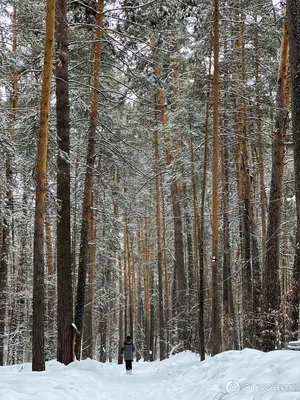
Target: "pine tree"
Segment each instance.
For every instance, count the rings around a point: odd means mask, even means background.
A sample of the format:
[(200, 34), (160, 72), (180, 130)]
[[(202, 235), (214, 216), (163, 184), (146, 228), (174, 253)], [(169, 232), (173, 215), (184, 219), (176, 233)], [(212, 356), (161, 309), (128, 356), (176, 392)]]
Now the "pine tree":
[(57, 351), (57, 360), (67, 365), (73, 361), (72, 345), (73, 302), (72, 276), (71, 261), (71, 231), (70, 178), (70, 116), (68, 68), (69, 57), (68, 50), (68, 39), (67, 4), (65, 0), (57, 0), (56, 13), (56, 66), (55, 70), (56, 84), (56, 103), (57, 131), (59, 152), (57, 158), (57, 200), (58, 204), (57, 223), (57, 313), (58, 320), (57, 325), (57, 336), (58, 340)]
[(36, 189), (35, 212), (34, 241), (34, 254), (33, 305), (32, 340), (32, 367), (33, 371), (45, 371), (44, 337), (44, 300), (45, 296), (44, 287), (44, 231), (45, 209), (46, 182), (47, 164), (48, 134), (50, 103), (54, 43), (55, 21), (55, 0), (47, 0), (46, 28), (45, 41), (45, 55), (43, 75), (43, 83), (41, 96), (40, 113), (40, 122), (38, 142), (36, 172)]

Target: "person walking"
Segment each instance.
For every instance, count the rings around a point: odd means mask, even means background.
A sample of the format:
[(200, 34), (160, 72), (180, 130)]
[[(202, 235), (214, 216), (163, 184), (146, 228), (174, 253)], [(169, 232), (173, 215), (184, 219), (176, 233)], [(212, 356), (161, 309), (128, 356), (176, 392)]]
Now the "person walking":
[(132, 368), (133, 356), (135, 349), (135, 347), (133, 343), (130, 335), (129, 334), (126, 338), (126, 339), (122, 348), (121, 349), (121, 354), (125, 355), (124, 356), (126, 372), (126, 374), (132, 375)]

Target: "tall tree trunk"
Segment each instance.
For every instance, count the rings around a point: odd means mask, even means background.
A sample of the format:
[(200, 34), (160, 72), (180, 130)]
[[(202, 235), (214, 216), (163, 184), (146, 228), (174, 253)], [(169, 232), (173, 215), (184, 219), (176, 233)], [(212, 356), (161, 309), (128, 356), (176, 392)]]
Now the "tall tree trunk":
[(122, 267), (121, 258), (120, 255), (118, 259), (119, 273), (118, 277), (119, 285), (119, 305), (118, 326), (119, 333), (118, 348), (118, 364), (122, 364), (123, 360), (123, 358), (121, 354), (121, 350), (125, 338), (124, 337), (124, 297), (125, 297), (123, 285), (123, 272)]
[[(118, 264), (117, 280), (118, 284), (117, 290), (118, 292), (118, 334), (118, 364), (123, 364), (123, 358), (121, 353), (121, 349), (123, 345), (124, 339), (124, 299), (125, 295), (124, 290), (124, 285), (123, 283), (124, 279), (121, 258), (117, 251), (115, 256)], [(119, 169), (115, 167), (113, 175), (114, 187), (113, 196), (113, 211), (115, 220), (118, 220), (119, 214), (118, 193), (118, 189), (120, 180), (120, 176)]]
[[(153, 300), (154, 294), (154, 276), (153, 271), (150, 275), (150, 283), (149, 281), (150, 289), (150, 321), (151, 321), (150, 325), (149, 334), (150, 354), (150, 361), (154, 361), (156, 358), (156, 345), (155, 341), (156, 323), (155, 313), (154, 311), (155, 305)], [(155, 248), (153, 244), (153, 246), (152, 257), (149, 259), (153, 259), (151, 258), (154, 257), (155, 252)]]
[(92, 190), (91, 195), (92, 196), (91, 203), (90, 217), (89, 248), (89, 272), (87, 294), (87, 299), (85, 321), (83, 342), (84, 342), (83, 358), (93, 358), (93, 344), (94, 340), (93, 327), (93, 316), (94, 302), (95, 280), (95, 253), (96, 245), (95, 241), (96, 237), (95, 232), (94, 213), (94, 193)]
[(78, 233), (77, 221), (79, 216), (78, 207), (79, 209), (78, 189), (80, 185), (79, 180), (79, 145), (76, 150), (75, 173), (74, 181), (73, 196), (73, 211), (71, 219), (73, 220), (72, 226), (71, 243), (71, 259), (72, 285), (75, 289), (76, 281), (76, 264), (77, 256), (76, 258), (77, 240), (77, 231)]
[(223, 139), (221, 154), (222, 174), (222, 193), (223, 211), (222, 209), (223, 217), (223, 323), (222, 346), (223, 351), (226, 351), (230, 349), (230, 336), (229, 313), (229, 298), (228, 294), (229, 290), (229, 280), (232, 278), (229, 274), (231, 249), (230, 248), (229, 218), (229, 209), (228, 194), (229, 190), (228, 173), (228, 147)]
[[(107, 360), (108, 353), (107, 352), (107, 339), (109, 326), (108, 325), (109, 307), (108, 303), (103, 296), (100, 300), (101, 303), (99, 309), (100, 315), (99, 324), (100, 346), (100, 352), (99, 356), (100, 362), (105, 363)], [(108, 265), (103, 267), (102, 274), (102, 281), (103, 287), (110, 288), (110, 263), (108, 260)], [(105, 237), (105, 234), (102, 235)]]
[(253, 305), (252, 276), (251, 238), (251, 229), (252, 219), (251, 221), (252, 200), (249, 152), (247, 114), (247, 105), (245, 97), (246, 93), (246, 64), (245, 55), (244, 32), (244, 21), (237, 15), (236, 22), (241, 25), (239, 34), (239, 38), (236, 42), (236, 48), (240, 61), (240, 67), (239, 76), (241, 80), (241, 85), (238, 90), (242, 90), (242, 95), (238, 98), (237, 135), (236, 160), (237, 186), (238, 192), (240, 227), (240, 232), (242, 264), (242, 309), (243, 327), (242, 334), (244, 347), (252, 347), (252, 334), (251, 330)]
[[(199, 278), (199, 260), (198, 253), (199, 237), (198, 232), (199, 224), (198, 205), (197, 192), (197, 188), (195, 170), (195, 160), (193, 140), (192, 137), (189, 141), (190, 152), (191, 172), (191, 182), (193, 197), (193, 222), (194, 220), (193, 229), (193, 233), (194, 251), (193, 255), (194, 271), (194, 276), (195, 280), (194, 285), (194, 290), (198, 299), (199, 304), (199, 289), (200, 285)], [(198, 328), (198, 331), (195, 336), (198, 337), (198, 341), (200, 341), (199, 333), (200, 331), (199, 322), (200, 324), (199, 317), (200, 312), (198, 308), (198, 327), (196, 323), (196, 328)], [(202, 359), (202, 354), (200, 353), (201, 361)], [(204, 356), (205, 358), (205, 351)]]
[(163, 287), (164, 295), (163, 294), (164, 302), (164, 315), (165, 323), (164, 321), (165, 330), (165, 334), (164, 338), (166, 342), (165, 348), (166, 356), (169, 354), (170, 343), (171, 331), (171, 315), (170, 304), (172, 304), (172, 300), (170, 296), (169, 281), (169, 275), (167, 255), (166, 234), (167, 229), (166, 228), (166, 220), (165, 201), (163, 185), (163, 178), (160, 174), (160, 189), (161, 211), (161, 220), (162, 238), (161, 236), (162, 242), (162, 261), (164, 288)]
[(224, 135), (224, 139), (222, 145), (221, 157), (222, 163), (222, 184), (223, 216), (223, 333), (222, 337), (223, 347), (222, 345), (223, 351), (229, 350), (230, 348), (237, 349), (238, 343), (236, 329), (236, 322), (233, 299), (231, 263), (230, 228), (229, 213), (229, 155), (228, 144), (226, 140), (226, 135)]
[(46, 205), (45, 222), (45, 228), (46, 256), (46, 260), (47, 268), (46, 268), (48, 276), (50, 276), (54, 274), (53, 252), (52, 234), (51, 229), (51, 223), (49, 211), (47, 206)]
[[(189, 213), (188, 206), (188, 192), (186, 183), (184, 180), (182, 187), (183, 202), (184, 214), (185, 230), (186, 234), (186, 240), (187, 278), (187, 287), (185, 319), (186, 329), (187, 333), (185, 337), (185, 350), (192, 350), (192, 338), (194, 333), (193, 328), (194, 325), (192, 321), (194, 317), (192, 312), (193, 308), (193, 304), (195, 297), (196, 287), (194, 265), (193, 241), (192, 228), (191, 217)], [(195, 243), (196, 248), (198, 243)]]
[(73, 299), (71, 245), (70, 202), (70, 115), (68, 73), (68, 33), (67, 10), (67, 0), (57, 0), (56, 13), (56, 66), (55, 70), (56, 82), (56, 99), (57, 131), (59, 151), (57, 158), (57, 200), (58, 204), (57, 219), (57, 360), (66, 365), (73, 361), (72, 343)]
[[(204, 302), (205, 296), (204, 292), (205, 288), (204, 275), (204, 242), (205, 232), (204, 228), (205, 206), (205, 201), (207, 182), (208, 153), (209, 115), (210, 99), (209, 95), (206, 101), (205, 122), (204, 154), (202, 179), (201, 186), (201, 193), (200, 214), (196, 219), (198, 242), (198, 266), (199, 264), (198, 273), (198, 301), (199, 305), (198, 318), (199, 342), (199, 347), (200, 359), (201, 361), (205, 360), (205, 351), (204, 318)], [(211, 36), (211, 40), (208, 75), (208, 88), (210, 88), (212, 60), (212, 33)]]
[(133, 336), (133, 289), (132, 280), (133, 268), (131, 258), (132, 260), (131, 245), (130, 247), (131, 241), (131, 236), (130, 236), (128, 224), (127, 225), (127, 248), (128, 268), (128, 285), (129, 291), (128, 295), (129, 301), (129, 332), (132, 338)]
[[(172, 107), (173, 117), (175, 122), (174, 131), (174, 145), (171, 141), (166, 129), (165, 132), (165, 137), (167, 162), (172, 168), (173, 176), (171, 186), (171, 195), (174, 224), (174, 242), (175, 250), (174, 273), (176, 289), (173, 295), (173, 301), (176, 306), (176, 314), (178, 335), (178, 339), (181, 344), (181, 350), (189, 349), (188, 341), (189, 329), (187, 329), (189, 310), (187, 278), (185, 267), (184, 252), (184, 243), (183, 236), (184, 232), (183, 221), (183, 204), (181, 201), (182, 197), (182, 183), (179, 178), (181, 170), (181, 156), (182, 140), (180, 136), (177, 121), (179, 89), (179, 60), (178, 55), (179, 53), (176, 33), (172, 34), (173, 39), (174, 53), (172, 57), (174, 83)], [(160, 89), (158, 93), (161, 110), (162, 122), (166, 119), (166, 123), (162, 125), (167, 129), (168, 123), (168, 118), (166, 106), (165, 93)]]
[[(232, 251), (230, 241), (230, 162), (229, 158), (230, 128), (229, 128), (227, 112), (224, 110), (223, 125), (223, 131), (221, 137), (221, 153), (220, 151), (222, 170), (222, 207), (223, 229), (223, 321), (222, 344), (223, 351), (231, 349), (238, 349), (238, 344), (237, 325), (236, 320), (233, 295), (232, 274), (232, 259), (231, 255)], [(227, 68), (224, 72), (224, 80), (225, 82), (229, 81), (229, 71)], [(227, 40), (224, 40), (224, 51), (226, 55), (228, 48)], [(224, 89), (228, 90), (227, 84)]]
[[(185, 319), (187, 286), (187, 280), (185, 274), (183, 237), (182, 214), (180, 199), (180, 187), (178, 179), (175, 172), (176, 168), (176, 163), (174, 159), (174, 152), (167, 132), (168, 126), (168, 119), (165, 95), (161, 87), (159, 87), (157, 93), (157, 102), (160, 109), (161, 117), (161, 123), (164, 130), (164, 135), (166, 151), (166, 156), (167, 164), (172, 167), (173, 174), (172, 181), (170, 185), (174, 230), (174, 250), (175, 254), (174, 261), (174, 285), (173, 302), (174, 318), (177, 322), (178, 335), (178, 339), (185, 348), (187, 332), (186, 333)], [(159, 65), (157, 63), (154, 68), (155, 75), (160, 78), (161, 73)], [(176, 67), (174, 69), (174, 75), (175, 85), (177, 85), (177, 78), (178, 71)], [(153, 50), (156, 42), (152, 37), (151, 42), (151, 46)]]
[(146, 217), (144, 227), (144, 261), (143, 259), (144, 267), (144, 303), (145, 311), (144, 316), (145, 314), (144, 327), (145, 338), (144, 361), (150, 361), (153, 348), (152, 349), (151, 334), (151, 326), (152, 322), (151, 317), (151, 275), (152, 273), (150, 263), (150, 240), (148, 231), (149, 227), (149, 218)]
[[(186, 239), (184, 243), (183, 254), (183, 271), (181, 272), (182, 282), (180, 282), (180, 287), (182, 292), (182, 303), (180, 306), (181, 314), (185, 315), (182, 318), (181, 329), (185, 332), (181, 333), (182, 350), (191, 350), (193, 333), (192, 322), (193, 295), (195, 292), (196, 286), (194, 266), (193, 238), (192, 229), (191, 218), (189, 210), (189, 199), (183, 159), (183, 141), (182, 136), (177, 125), (179, 106), (178, 107), (180, 82), (179, 81), (179, 53), (176, 33), (173, 33), (173, 39), (174, 53), (172, 59), (174, 83), (172, 109), (175, 122), (174, 133), (175, 141), (174, 162), (175, 166), (174, 173), (183, 177), (182, 181), (178, 180), (179, 198), (181, 202), (183, 219), (182, 224)], [(195, 242), (195, 249), (197, 249), (197, 243)]]
[(293, 271), (293, 288), (292, 311), (292, 324), (293, 338), (298, 341), (299, 321), (300, 280), (300, 156), (299, 158), (300, 150), (300, 76), (299, 72), (300, 68), (300, 28), (299, 24), (300, 16), (300, 7), (299, 0), (287, 0), (287, 11), (290, 54), (291, 93), (292, 125), (294, 152), (295, 193), (296, 197), (297, 231), (296, 229), (296, 244)]
[[(13, 180), (13, 150), (9, 150), (6, 155), (6, 171), (7, 193), (7, 202), (9, 213), (10, 213), (8, 221), (9, 221), (9, 230), (11, 235), (10, 244), (11, 257), (12, 261), (12, 271), (15, 272), (15, 250), (14, 235), (15, 237), (14, 228), (14, 203)], [(18, 73), (14, 65), (10, 70), (11, 76), (11, 85), (10, 106), (9, 127), (8, 131), (9, 135), (9, 140), (12, 148), (14, 143), (15, 137), (15, 125), (18, 106), (19, 94)], [(13, 8), (12, 22), (12, 26), (13, 34), (12, 50), (15, 56), (17, 52), (17, 10), (15, 5)]]
[(221, 335), (220, 312), (220, 302), (219, 297), (220, 293), (219, 282), (219, 267), (218, 248), (219, 236), (218, 238), (219, 220), (218, 216), (219, 208), (219, 197), (218, 193), (219, 189), (218, 162), (219, 158), (218, 155), (219, 151), (218, 147), (219, 113), (219, 0), (214, 0), (214, 82), (213, 91), (214, 95), (213, 108), (213, 129), (212, 182), (212, 256), (211, 260), (212, 272), (212, 317), (211, 321), (212, 325), (211, 340), (212, 355), (218, 354), (221, 350)]
[(33, 310), (32, 333), (32, 371), (45, 371), (44, 336), (44, 240), (45, 201), (46, 189), (47, 158), (48, 142), (48, 131), (50, 108), (50, 103), (51, 87), (53, 64), (54, 37), (55, 27), (55, 0), (47, 0), (46, 28), (45, 43), (45, 52), (42, 89), (40, 109), (40, 118), (37, 153), (36, 174), (36, 192), (35, 209), (34, 232), (34, 248), (33, 271)]
[(136, 357), (136, 361), (139, 361), (141, 358), (141, 353), (142, 343), (143, 343), (141, 334), (142, 330), (142, 299), (141, 295), (142, 291), (141, 278), (142, 280), (141, 273), (141, 226), (140, 219), (138, 219), (137, 224), (137, 233), (136, 237), (137, 251), (137, 274), (136, 281), (137, 279), (136, 302), (136, 315), (135, 324), (136, 328), (135, 331)]
[(100, 69), (102, 46), (104, 6), (104, 0), (98, 0), (96, 5), (97, 17), (97, 24), (95, 29), (96, 41), (94, 45), (93, 76), (91, 108), (87, 156), (87, 165), (85, 177), (84, 194), (82, 209), (79, 261), (77, 290), (75, 310), (75, 323), (76, 327), (80, 333), (76, 338), (75, 354), (79, 361), (81, 354), (81, 347), (83, 327), (84, 308), (85, 304), (86, 278), (88, 259), (89, 216), (91, 205), (91, 193), (93, 186), (93, 173), (95, 158), (95, 144), (98, 116), (99, 91)]
[(266, 256), (264, 265), (263, 284), (263, 309), (267, 323), (264, 327), (262, 348), (266, 351), (274, 350), (278, 340), (278, 334), (276, 326), (276, 316), (279, 312), (280, 302), (279, 263), (280, 237), (283, 181), (285, 147), (284, 142), (286, 134), (288, 115), (288, 111), (290, 96), (288, 78), (288, 55), (289, 51), (287, 22), (285, 21), (283, 26), (283, 30), (277, 88), (275, 129), (276, 129), (272, 144), (272, 169), (270, 193), (269, 200), (267, 237), (266, 246)]
[[(254, 42), (255, 48), (255, 96), (256, 104), (257, 126), (257, 158), (259, 173), (259, 189), (260, 197), (261, 219), (261, 229), (262, 241), (261, 252), (262, 256), (257, 258), (256, 262), (254, 254), (253, 255), (253, 305), (254, 327), (253, 335), (257, 338), (254, 345), (257, 349), (260, 335), (260, 322), (262, 308), (261, 307), (262, 279), (262, 271), (264, 268), (264, 261), (266, 250), (267, 224), (266, 215), (266, 197), (265, 186), (263, 149), (262, 132), (262, 121), (260, 103), (261, 103), (259, 86), (260, 82), (259, 57), (258, 53), (259, 49), (258, 39), (258, 35), (257, 35)], [(257, 239), (252, 234), (252, 241), (257, 242)], [(258, 266), (260, 259), (262, 265)]]
[[(155, 129), (154, 134), (155, 165), (155, 190), (156, 212), (156, 230), (157, 248), (156, 246), (157, 254), (157, 262), (158, 284), (158, 308), (159, 330), (159, 350), (160, 360), (164, 359), (166, 355), (165, 336), (165, 324), (164, 309), (163, 286), (163, 276), (162, 255), (161, 220), (160, 193), (160, 167), (159, 146), (158, 129)], [(158, 120), (157, 104), (157, 100), (155, 98), (155, 120)]]
[(124, 236), (124, 258), (125, 280), (125, 288), (126, 288), (125, 292), (126, 298), (126, 318), (125, 322), (126, 326), (126, 335), (129, 334), (133, 337), (133, 304), (132, 281), (132, 276), (131, 253), (131, 245), (130, 247), (131, 240), (128, 223), (128, 215), (126, 210), (125, 212), (124, 223), (125, 227)]
[[(12, 239), (12, 245), (14, 245), (13, 240), (13, 177), (13, 169), (12, 171), (13, 154), (9, 149), (6, 155), (6, 199), (7, 209), (4, 213), (2, 224), (0, 263), (0, 367), (4, 362), (4, 340), (6, 308), (6, 304), (7, 300), (6, 291), (8, 268), (9, 247), (9, 236), (11, 231)], [(10, 71), (11, 77), (10, 113), (9, 118), (9, 124), (8, 131), (10, 144), (13, 145), (14, 140), (16, 115), (18, 104), (18, 74), (15, 68), (13, 66)], [(13, 37), (12, 50), (14, 54), (16, 54), (17, 46), (17, 17), (16, 6), (13, 7), (12, 22), (12, 31)], [(13, 265), (14, 263), (14, 254), (13, 256)]]
[[(261, 103), (260, 93), (259, 86), (260, 81), (259, 70), (259, 58), (258, 54), (259, 48), (257, 37), (255, 39), (255, 91), (256, 103), (257, 125), (257, 135), (258, 159), (259, 171), (260, 193), (261, 221), (262, 245), (262, 253), (264, 258), (266, 247), (267, 226), (266, 223), (266, 195), (265, 190), (264, 167), (263, 149), (262, 134), (262, 123), (260, 103)], [(255, 298), (255, 292), (254, 295)]]
[(28, 347), (29, 339), (29, 334), (26, 328), (28, 325), (29, 314), (27, 292), (27, 282), (29, 275), (28, 271), (29, 255), (27, 250), (30, 239), (28, 226), (30, 225), (30, 218), (28, 218), (28, 212), (29, 208), (28, 199), (28, 192), (30, 189), (25, 186), (25, 176), (22, 177), (24, 190), (23, 190), (21, 211), (22, 217), (25, 221), (20, 238), (20, 245), (19, 270), (17, 281), (17, 291), (16, 296), (18, 300), (17, 302), (17, 306), (20, 310), (20, 314), (19, 316), (21, 324), (23, 323), (23, 329), (19, 330), (21, 337), (19, 342), (23, 345), (18, 348), (16, 359), (19, 363), (29, 360), (27, 355), (31, 352)]
[(45, 355), (47, 360), (55, 358), (56, 338), (56, 316), (55, 307), (56, 301), (55, 278), (54, 274), (53, 253), (53, 249), (51, 228), (51, 224), (48, 205), (47, 205), (49, 196), (47, 196), (46, 199), (45, 227), (46, 256), (46, 269), (47, 273), (46, 282), (46, 314), (45, 325), (46, 329), (45, 334)]

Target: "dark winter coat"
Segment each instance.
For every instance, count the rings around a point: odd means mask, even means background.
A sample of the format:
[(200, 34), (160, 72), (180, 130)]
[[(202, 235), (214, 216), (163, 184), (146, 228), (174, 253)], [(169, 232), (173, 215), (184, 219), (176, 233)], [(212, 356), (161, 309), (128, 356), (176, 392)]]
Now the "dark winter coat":
[(132, 341), (130, 340), (128, 340), (124, 342), (124, 346), (122, 347), (121, 352), (124, 356), (124, 360), (127, 361), (133, 361), (133, 354), (135, 350), (135, 347)]

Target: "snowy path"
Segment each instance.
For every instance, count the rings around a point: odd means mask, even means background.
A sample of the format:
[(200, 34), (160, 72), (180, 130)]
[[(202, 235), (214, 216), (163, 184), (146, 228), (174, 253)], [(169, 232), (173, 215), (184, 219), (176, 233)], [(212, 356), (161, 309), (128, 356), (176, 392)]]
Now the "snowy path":
[(133, 376), (126, 375), (124, 365), (108, 364), (102, 364), (93, 360), (86, 360), (79, 362), (75, 362), (66, 367), (54, 361), (48, 362), (46, 372), (31, 372), (30, 363), (19, 366), (0, 367), (0, 400), (236, 400), (300, 400), (300, 352), (286, 351), (275, 351), (266, 354), (255, 350), (246, 350), (240, 351), (230, 351), (220, 354), (201, 363), (196, 355), (189, 352), (176, 355), (162, 362), (145, 363), (141, 362), (133, 364)]
[[(67, 367), (65, 367), (54, 361), (47, 363), (47, 371), (40, 373), (32, 373), (30, 364), (0, 368), (0, 400), (88, 400), (130, 400), (134, 399), (145, 400), (173, 400), (175, 392), (177, 400), (188, 400), (190, 395), (184, 394), (185, 390), (179, 383), (174, 382), (170, 386), (171, 378), (167, 368), (161, 368), (162, 364), (158, 362), (150, 363), (134, 362), (133, 367), (133, 376), (126, 375), (124, 365), (108, 364), (104, 365), (93, 360), (87, 360), (80, 362), (76, 362)], [(192, 364), (195, 364), (196, 356), (190, 354)]]

